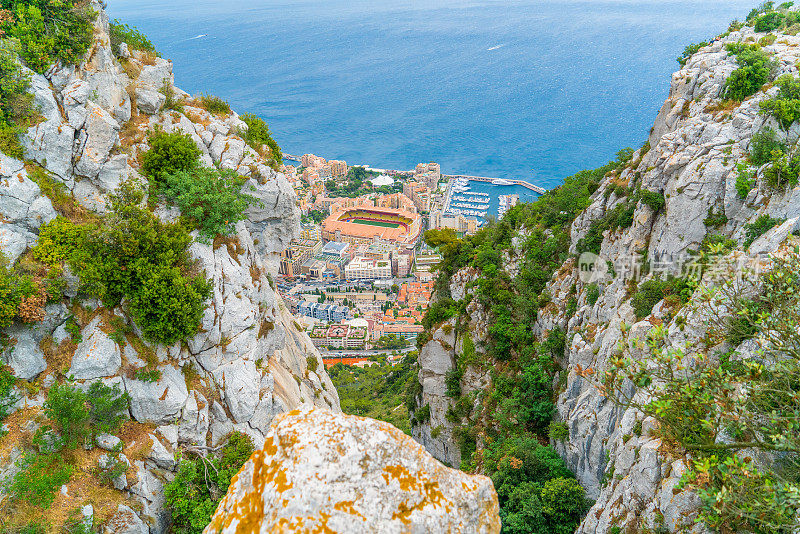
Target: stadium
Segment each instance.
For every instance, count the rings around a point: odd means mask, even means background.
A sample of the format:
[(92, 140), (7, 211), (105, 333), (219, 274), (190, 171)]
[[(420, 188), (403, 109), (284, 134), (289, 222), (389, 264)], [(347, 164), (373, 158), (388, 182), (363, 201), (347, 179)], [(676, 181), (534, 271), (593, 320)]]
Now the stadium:
[(377, 239), (404, 244), (414, 243), (419, 236), (421, 225), (420, 215), (406, 210), (362, 205), (348, 208), (340, 208), (333, 213), (322, 223), (322, 238), (329, 241), (343, 241), (353, 243), (370, 243)]

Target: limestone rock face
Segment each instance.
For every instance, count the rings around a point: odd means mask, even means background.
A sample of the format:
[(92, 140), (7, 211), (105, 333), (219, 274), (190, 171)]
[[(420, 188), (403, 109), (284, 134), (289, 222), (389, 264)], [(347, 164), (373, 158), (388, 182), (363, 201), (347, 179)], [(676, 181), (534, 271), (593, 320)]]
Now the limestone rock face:
[(39, 346), (38, 342), (30, 330), (16, 327), (11, 327), (7, 329), (7, 333), (14, 336), (16, 343), (13, 351), (6, 351), (5, 356), (2, 361), (11, 367), (13, 372), (16, 377), (26, 380), (32, 380), (45, 370), (47, 366), (44, 355)]
[[(65, 297), (60, 303), (46, 305), (46, 318), (34, 324), (16, 322), (0, 332), (10, 342), (0, 347), (0, 363), (8, 365), (17, 379), (38, 382), (31, 392), (19, 386), (19, 401), (11, 410), (30, 409), (32, 425), (47, 398), (48, 388), (70, 375), (84, 392), (96, 380), (129, 394), (131, 425), (140, 429), (162, 425), (134, 441), (121, 439), (121, 448), (145, 448), (128, 474), (130, 485), (121, 483), (126, 503), (118, 509), (95, 510), (95, 518), (115, 518), (98, 529), (118, 533), (161, 534), (169, 530), (169, 514), (164, 507), (163, 485), (174, 476), (182, 448), (224, 444), (234, 430), (261, 444), (275, 416), (303, 405), (314, 405), (340, 411), (339, 399), (315, 346), (294, 319), (274, 288), (280, 255), (299, 232), (300, 215), (294, 192), (284, 175), (271, 168), (239, 135), (246, 126), (236, 113), (213, 115), (198, 106), (188, 94), (175, 87), (172, 62), (120, 46), (126, 69), (112, 51), (108, 18), (100, 1), (92, 0), (95, 39), (82, 63), (55, 66), (42, 75), (31, 73), (30, 91), (42, 118), (20, 136), (26, 162), (0, 154), (0, 248), (13, 268), (38, 244), (41, 227), (56, 218), (58, 212), (70, 219), (75, 213), (65, 210), (64, 196), (93, 216), (108, 213), (110, 195), (129, 177), (147, 187), (147, 179), (138, 172), (143, 154), (149, 150), (148, 134), (156, 128), (188, 135), (198, 146), (202, 165), (229, 169), (249, 179), (242, 189), (259, 200), (250, 206), (234, 234), (209, 243), (194, 242), (188, 251), (213, 287), (197, 336), (169, 346), (147, 340), (131, 316), (129, 301), (110, 309), (82, 292), (82, 281), (64, 265)], [(167, 223), (177, 220), (181, 211), (158, 201), (153, 213)], [(12, 471), (16, 457), (0, 457), (0, 479)], [(166, 108), (167, 93), (183, 101), (183, 112)], [(70, 311), (81, 328), (81, 340), (71, 331)], [(308, 370), (308, 361), (319, 361), (315, 371)]]
[(186, 403), (189, 396), (183, 376), (172, 366), (167, 365), (159, 369), (161, 376), (156, 382), (149, 382), (133, 379), (125, 379), (125, 385), (130, 397), (130, 408), (133, 418), (141, 422), (151, 422), (161, 424), (175, 422), (180, 415), (180, 411)]
[(38, 240), (38, 230), (42, 225), (57, 217), (50, 200), (42, 195), (39, 186), (29, 178), (22, 162), (0, 152), (0, 248), (8, 261), (13, 264), (29, 246), (34, 246)]
[(255, 453), (234, 479), (205, 533), (272, 532), (401, 533), (458, 532), (491, 534), (500, 532), (497, 497), (491, 481), (486, 477), (468, 474), (441, 465), (420, 446), (391, 425), (359, 417), (336, 414), (324, 409), (302, 408), (277, 417), (266, 437), (263, 448)]
[(121, 352), (118, 345), (99, 328), (100, 319), (98, 318), (84, 328), (82, 335), (83, 339), (76, 349), (69, 372), (75, 379), (92, 379), (105, 377), (113, 375), (119, 368), (121, 363)]

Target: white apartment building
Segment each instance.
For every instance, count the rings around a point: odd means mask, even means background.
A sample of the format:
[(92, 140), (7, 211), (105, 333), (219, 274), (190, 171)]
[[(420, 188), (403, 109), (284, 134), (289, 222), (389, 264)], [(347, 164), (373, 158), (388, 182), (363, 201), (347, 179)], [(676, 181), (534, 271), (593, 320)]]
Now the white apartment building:
[(392, 268), (391, 261), (387, 260), (362, 257), (355, 257), (345, 268), (345, 277), (348, 281), (352, 280), (387, 279), (392, 278)]

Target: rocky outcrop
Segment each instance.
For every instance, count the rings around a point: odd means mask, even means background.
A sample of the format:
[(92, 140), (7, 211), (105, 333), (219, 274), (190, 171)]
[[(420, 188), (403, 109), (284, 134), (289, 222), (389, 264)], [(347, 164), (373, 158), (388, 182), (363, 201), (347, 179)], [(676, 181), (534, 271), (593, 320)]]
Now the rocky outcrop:
[(302, 408), (277, 417), (264, 442), (263, 448), (255, 453), (234, 479), (205, 533), (266, 532), (278, 531), (293, 532), (382, 533), (407, 532), (463, 532), (500, 533), (497, 497), (490, 479), (477, 475), (470, 475), (441, 465), (416, 443), (391, 425), (373, 420), (333, 413), (323, 409)]

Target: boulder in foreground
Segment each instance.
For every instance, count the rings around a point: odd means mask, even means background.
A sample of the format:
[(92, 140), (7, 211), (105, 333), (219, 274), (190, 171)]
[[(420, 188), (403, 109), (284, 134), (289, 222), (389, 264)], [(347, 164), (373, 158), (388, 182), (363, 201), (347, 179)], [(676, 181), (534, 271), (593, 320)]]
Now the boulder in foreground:
[(256, 451), (235, 477), (204, 534), (263, 533), (273, 532), (400, 533), (456, 532), (465, 533), (500, 533), (497, 496), (490, 478), (478, 475), (471, 475), (446, 467), (437, 461), (418, 444), (393, 426), (379, 421), (330, 412), (323, 409), (305, 407), (277, 417), (272, 425), (261, 450)]

